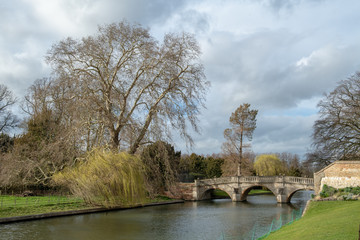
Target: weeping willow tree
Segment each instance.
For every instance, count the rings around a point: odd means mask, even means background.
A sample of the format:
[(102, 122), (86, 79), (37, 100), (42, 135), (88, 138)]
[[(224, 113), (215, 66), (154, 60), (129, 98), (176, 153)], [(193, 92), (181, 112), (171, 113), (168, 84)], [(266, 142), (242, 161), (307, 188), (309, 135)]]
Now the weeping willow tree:
[(284, 172), (281, 160), (275, 155), (273, 154), (262, 154), (256, 158), (254, 165), (254, 169), (255, 169), (257, 175), (262, 176), (274, 176), (280, 174)]
[(86, 159), (73, 168), (69, 168), (53, 176), (53, 180), (56, 184), (68, 187), (73, 194), (84, 199), (88, 203), (95, 205), (101, 205), (107, 207), (120, 206), (124, 206), (136, 204), (143, 202), (145, 197), (144, 170), (142, 163), (138, 157), (125, 153), (116, 153), (103, 149), (95, 149), (88, 153)]

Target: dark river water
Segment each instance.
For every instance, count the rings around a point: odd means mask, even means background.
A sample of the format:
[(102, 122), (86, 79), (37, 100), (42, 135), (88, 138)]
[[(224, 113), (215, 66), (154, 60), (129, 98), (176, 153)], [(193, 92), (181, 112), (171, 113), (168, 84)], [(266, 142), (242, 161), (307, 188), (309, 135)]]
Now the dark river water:
[(0, 225), (0, 239), (12, 240), (25, 239), (31, 240), (54, 239), (104, 240), (109, 239), (129, 240), (133, 239), (140, 240), (181, 240), (202, 239), (206, 240), (229, 239), (248, 239), (255, 224), (259, 230), (268, 227), (274, 219), (291, 216), (294, 209), (304, 208), (308, 199), (310, 199), (311, 191), (299, 191), (293, 197), (290, 204), (277, 204), (274, 195), (266, 195), (248, 196), (247, 202), (233, 202), (229, 199), (222, 199), (197, 202), (187, 202), (180, 204), (165, 205), (119, 211), (56, 218), (10, 224)]

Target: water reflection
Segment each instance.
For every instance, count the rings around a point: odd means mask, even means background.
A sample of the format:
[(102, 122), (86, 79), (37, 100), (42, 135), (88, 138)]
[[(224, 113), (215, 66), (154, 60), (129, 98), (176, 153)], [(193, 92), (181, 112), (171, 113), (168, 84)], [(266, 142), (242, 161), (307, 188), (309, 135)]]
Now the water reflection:
[(237, 203), (233, 202), (229, 199), (222, 199), (197, 202), (187, 202), (183, 204), (167, 205), (113, 212), (58, 218), (4, 225), (0, 225), (0, 239), (41, 239), (120, 239), (157, 239), (161, 240), (176, 239), (219, 239), (222, 233), (228, 236), (245, 236), (252, 228), (255, 223), (259, 226), (268, 226), (274, 218), (285, 214), (289, 215), (293, 209), (297, 209), (305, 206), (307, 200), (310, 199), (311, 192), (307, 191), (297, 192), (293, 197), (291, 204), (277, 204), (275, 196), (271, 195), (248, 196), (247, 202), (241, 202)]

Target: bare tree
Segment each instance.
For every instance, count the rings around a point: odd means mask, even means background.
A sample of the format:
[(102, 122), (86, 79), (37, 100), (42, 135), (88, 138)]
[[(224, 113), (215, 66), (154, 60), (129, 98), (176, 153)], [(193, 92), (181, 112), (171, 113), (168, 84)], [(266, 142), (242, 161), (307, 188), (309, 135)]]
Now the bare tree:
[[(223, 176), (233, 176), (238, 174), (238, 170), (239, 154), (232, 150), (234, 149), (229, 149), (232, 151), (225, 150), (223, 147), (223, 151), (222, 158), (224, 159), (224, 163), (222, 167)], [(245, 151), (243, 154), (241, 165), (241, 174), (246, 176), (250, 176), (255, 174), (255, 171), (253, 167), (255, 159), (256, 156), (254, 152), (250, 151)]]
[[(313, 142), (315, 149), (314, 154), (307, 155), (313, 159), (313, 161), (321, 161), (326, 165), (335, 160), (341, 159), (358, 158), (360, 149), (360, 72), (358, 72), (346, 80), (340, 82), (336, 88), (330, 93), (326, 95), (318, 104), (320, 117), (314, 124)], [(317, 153), (322, 153), (326, 154), (326, 159), (323, 157), (319, 157)]]
[(9, 163), (15, 163), (8, 168), (14, 167), (13, 176), (17, 175), (16, 181), (14, 178), (7, 178), (14, 184), (46, 185), (49, 184), (53, 174), (74, 163), (75, 158), (80, 155), (82, 143), (82, 134), (77, 134), (77, 125), (72, 120), (75, 113), (70, 107), (76, 104), (67, 101), (68, 92), (67, 88), (50, 78), (44, 78), (35, 81), (29, 88), (22, 105), (22, 108), (28, 115), (24, 122), (24, 134), (18, 136), (12, 152), (7, 157)]
[(10, 110), (11, 106), (15, 104), (16, 100), (12, 93), (5, 85), (1, 84), (0, 85), (0, 133), (5, 132), (13, 128), (17, 127), (19, 120)]
[(77, 121), (81, 121), (83, 126), (87, 125), (90, 130), (89, 135), (93, 135), (94, 128), (100, 130), (105, 142), (110, 144), (114, 149), (127, 148), (130, 153), (135, 153), (139, 146), (150, 141), (154, 141), (164, 137), (170, 137), (170, 128), (179, 130), (182, 137), (192, 144), (192, 139), (187, 130), (189, 124), (198, 132), (197, 115), (201, 107), (204, 107), (204, 97), (208, 84), (205, 80), (203, 66), (199, 61), (200, 50), (196, 40), (192, 35), (186, 33), (178, 34), (166, 34), (161, 44), (150, 36), (148, 29), (122, 21), (116, 24), (112, 24), (100, 27), (97, 34), (77, 40), (69, 38), (54, 45), (48, 53), (47, 60), (53, 67), (55, 76), (68, 83), (68, 87), (72, 89), (78, 110), (76, 112), (86, 114), (78, 116)]
[(244, 148), (250, 147), (250, 145), (245, 143), (246, 139), (251, 142), (253, 133), (256, 127), (256, 118), (258, 110), (250, 110), (250, 104), (244, 103), (246, 104), (241, 105), (231, 114), (230, 121), (231, 128), (225, 129), (224, 134), (225, 139), (228, 141), (223, 144), (223, 149), (227, 150), (229, 155), (230, 152), (235, 153), (239, 156), (238, 158), (237, 175), (241, 177), (241, 165), (243, 158), (243, 154)]

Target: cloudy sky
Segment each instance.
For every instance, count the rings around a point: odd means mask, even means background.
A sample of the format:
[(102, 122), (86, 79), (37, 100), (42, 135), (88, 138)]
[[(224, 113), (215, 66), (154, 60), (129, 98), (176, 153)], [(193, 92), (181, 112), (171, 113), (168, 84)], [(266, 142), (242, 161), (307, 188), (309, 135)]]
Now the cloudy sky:
[(241, 103), (250, 103), (253, 108), (259, 110), (257, 125), (252, 142), (253, 151), (257, 153), (278, 152), (289, 152), (304, 155), (311, 145), (312, 126), (317, 117), (317, 104), (324, 94), (334, 89), (338, 81), (345, 79), (360, 69), (360, 0), (237, 0), (98, 0), (0, 0), (0, 83), (5, 84), (21, 100), (27, 88), (37, 79), (48, 76), (51, 70), (44, 60), (44, 56), (53, 44), (69, 36), (77, 38), (95, 33), (98, 26), (126, 19), (150, 28), (151, 33), (160, 41), (166, 32), (175, 32), (184, 31), (194, 33), (202, 48), (202, 60), (205, 67), (207, 79), (212, 84), (206, 100), (207, 108), (200, 115), (202, 135), (194, 135), (196, 146), (188, 151), (183, 142), (178, 140), (174, 143), (177, 149), (183, 152), (195, 152), (199, 154), (208, 154), (220, 152), (223, 141), (223, 130), (228, 127), (229, 116)]

